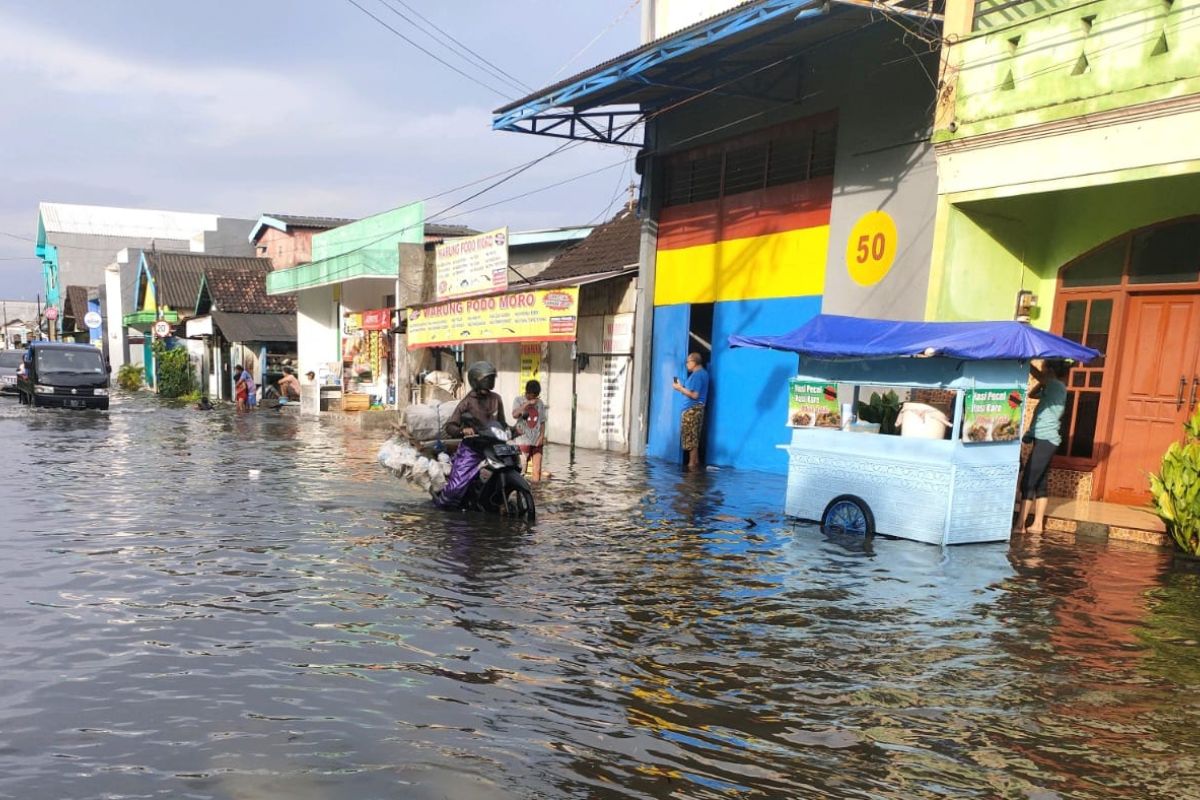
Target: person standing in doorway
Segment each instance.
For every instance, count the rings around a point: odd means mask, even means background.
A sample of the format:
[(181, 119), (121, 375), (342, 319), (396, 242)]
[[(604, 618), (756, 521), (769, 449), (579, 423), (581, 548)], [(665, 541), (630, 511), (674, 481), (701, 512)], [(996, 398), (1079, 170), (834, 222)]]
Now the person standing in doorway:
[(526, 460), (525, 465), (533, 481), (538, 482), (543, 478), (542, 467), (546, 421), (546, 406), (540, 398), (541, 386), (539, 381), (532, 379), (526, 382), (524, 395), (516, 398), (513, 405), (513, 416), (516, 420), (515, 427), (518, 435), (514, 442), (519, 448)]
[(672, 388), (684, 396), (684, 407), (681, 417), (681, 446), (687, 455), (686, 466), (690, 469), (698, 469), (700, 465), (700, 446), (702, 439), (705, 407), (708, 399), (710, 379), (700, 354), (693, 352), (688, 355), (686, 362), (687, 376), (682, 384), (676, 375), (673, 379)]
[[(1041, 533), (1044, 529), (1044, 519), (1048, 504), (1048, 475), (1052, 458), (1062, 442), (1061, 425), (1067, 397), (1067, 389), (1064, 381), (1070, 369), (1069, 363), (1062, 361), (1046, 361), (1040, 369), (1034, 368), (1031, 373), (1037, 383), (1028, 395), (1039, 400), (1030, 428), (1022, 440), (1033, 445), (1025, 464), (1021, 485), (1022, 502), (1016, 527), (1016, 533)], [(1026, 527), (1032, 510), (1033, 516), (1032, 525)]]

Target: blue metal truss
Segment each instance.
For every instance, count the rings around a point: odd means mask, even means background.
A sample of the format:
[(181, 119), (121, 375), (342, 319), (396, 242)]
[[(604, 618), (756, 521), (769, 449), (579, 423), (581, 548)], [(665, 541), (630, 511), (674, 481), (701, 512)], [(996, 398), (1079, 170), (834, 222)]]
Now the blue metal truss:
[[(493, 129), (532, 133), (569, 138), (577, 138), (636, 146), (640, 144), (626, 137), (637, 123), (617, 124), (616, 119), (640, 114), (634, 111), (569, 111), (569, 106), (585, 100), (591, 108), (606, 104), (602, 98), (605, 89), (614, 89), (621, 84), (639, 83), (644, 86), (655, 84), (643, 74), (646, 70), (748, 30), (770, 20), (807, 10), (818, 13), (822, 0), (764, 0), (758, 3), (711, 20), (708, 24), (668, 39), (653, 47), (640, 50), (625, 59), (533, 99), (502, 111), (493, 119)], [(772, 31), (736, 46), (733, 50), (740, 51), (776, 34)], [(618, 91), (607, 93), (616, 102)]]

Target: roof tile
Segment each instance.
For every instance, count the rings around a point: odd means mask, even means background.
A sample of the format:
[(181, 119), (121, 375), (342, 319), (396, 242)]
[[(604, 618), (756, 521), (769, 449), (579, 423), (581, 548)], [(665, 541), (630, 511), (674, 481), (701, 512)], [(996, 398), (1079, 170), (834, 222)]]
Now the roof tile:
[(242, 270), (257, 271), (265, 275), (271, 268), (271, 260), (248, 257), (232, 257), (158, 251), (142, 253), (158, 290), (158, 301), (177, 310), (192, 311), (195, 307), (203, 274), (225, 270)]
[(205, 272), (205, 281), (215, 310), (226, 313), (243, 314), (296, 314), (296, 295), (268, 295), (265, 287), (266, 271), (259, 269), (218, 269)]
[(537, 275), (538, 282), (579, 277), (618, 270), (638, 265), (640, 257), (640, 221), (634, 212), (624, 209), (611, 220), (595, 228), (589, 236), (556, 257), (547, 268)]

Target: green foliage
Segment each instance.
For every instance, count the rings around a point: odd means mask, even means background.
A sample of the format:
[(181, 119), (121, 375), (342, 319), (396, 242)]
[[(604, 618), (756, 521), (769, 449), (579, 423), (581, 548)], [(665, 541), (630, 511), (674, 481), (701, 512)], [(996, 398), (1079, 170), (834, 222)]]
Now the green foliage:
[(158, 393), (161, 397), (170, 399), (178, 398), (191, 392), (195, 387), (189, 358), (186, 349), (182, 348), (167, 349), (159, 339), (154, 342)]
[(871, 423), (878, 423), (880, 427), (880, 434), (897, 435), (898, 431), (896, 424), (901, 405), (899, 397), (895, 391), (890, 390), (882, 396), (876, 392), (871, 393), (870, 403), (858, 402), (857, 415), (860, 421)]
[(178, 399), (183, 402), (189, 404), (195, 404), (199, 402), (202, 396), (200, 391), (197, 389), (193, 389), (193, 390), (179, 397)]
[(1178, 546), (1189, 555), (1200, 556), (1200, 407), (1185, 426), (1185, 441), (1172, 443), (1164, 456), (1159, 474), (1150, 476), (1151, 492), (1156, 513), (1163, 521)]
[(141, 365), (129, 364), (125, 364), (119, 368), (117, 376), (117, 384), (120, 389), (130, 392), (136, 392), (142, 388), (144, 379), (144, 370)]

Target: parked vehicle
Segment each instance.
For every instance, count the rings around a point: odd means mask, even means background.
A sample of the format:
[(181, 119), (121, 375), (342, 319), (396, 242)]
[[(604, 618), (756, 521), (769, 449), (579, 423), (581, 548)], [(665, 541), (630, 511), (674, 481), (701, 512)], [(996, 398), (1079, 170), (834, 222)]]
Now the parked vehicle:
[[(458, 447), (472, 450), (471, 468), (474, 472), (467, 489), (459, 502), (449, 505), (440, 493), (434, 493), (435, 504), (445, 510), (474, 510), (530, 519), (535, 518), (535, 506), (531, 488), (521, 473), (519, 449), (508, 441), (507, 429), (497, 423), (493, 422), (478, 427), (476, 435), (464, 437)], [(471, 419), (464, 416), (464, 424)]]
[(24, 351), (13, 349), (0, 351), (0, 394), (17, 394), (17, 375), (22, 364)]
[(21, 403), (37, 407), (86, 408), (106, 410), (109, 406), (109, 369), (100, 350), (90, 344), (38, 341), (30, 344), (23, 357), (23, 370), (16, 380)]

